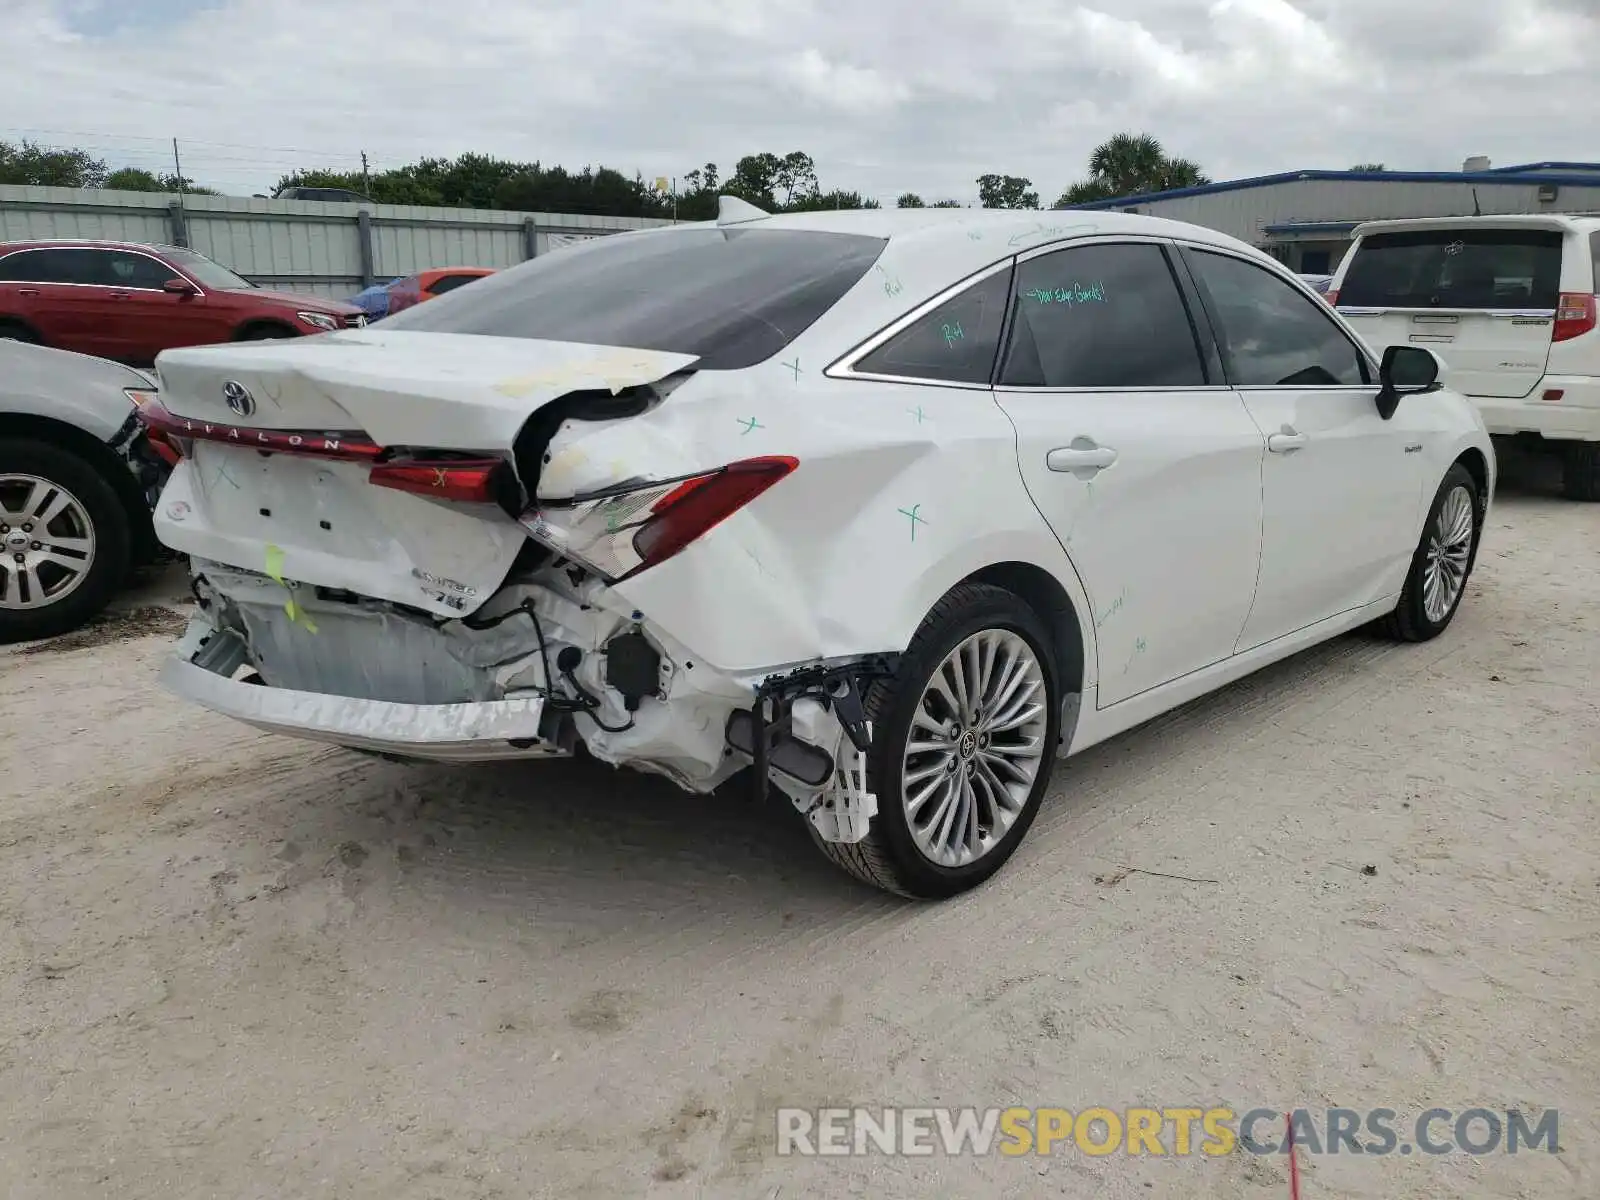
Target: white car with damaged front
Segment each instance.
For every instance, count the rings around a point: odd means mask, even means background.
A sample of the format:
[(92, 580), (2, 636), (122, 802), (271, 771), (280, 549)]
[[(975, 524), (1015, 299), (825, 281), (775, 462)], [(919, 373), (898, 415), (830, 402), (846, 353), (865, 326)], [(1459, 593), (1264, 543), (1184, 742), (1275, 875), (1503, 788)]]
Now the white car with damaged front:
[(1438, 635), (1461, 601), (1494, 485), (1494, 456), (1481, 422), (1425, 350), (1392, 349), (1381, 366), (1312, 290), (1265, 256), (1211, 230), (1126, 214), (882, 211), (770, 216), (726, 198), (718, 221), (614, 236), (528, 262), (371, 328), (282, 343), (175, 350), (162, 355), (145, 419), (185, 450), (155, 518), (163, 541), (191, 556), (200, 609), (164, 672), (168, 686), (196, 703), (264, 729), (407, 758), (472, 760), (588, 753), (707, 792), (749, 765), (758, 790), (785, 793), (831, 858), (867, 881), (910, 896), (943, 897), (976, 885), (1006, 861), (1035, 817), (1056, 757), (1079, 750), (1296, 651), (1377, 618), (1406, 640)]

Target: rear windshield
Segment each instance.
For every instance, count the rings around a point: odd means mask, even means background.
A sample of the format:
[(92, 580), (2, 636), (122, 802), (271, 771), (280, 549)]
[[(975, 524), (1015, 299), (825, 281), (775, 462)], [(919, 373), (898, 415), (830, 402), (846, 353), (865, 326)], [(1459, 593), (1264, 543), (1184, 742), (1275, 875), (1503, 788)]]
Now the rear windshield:
[(1457, 309), (1555, 309), (1559, 297), (1562, 233), (1552, 230), (1456, 229), (1367, 234), (1356, 249), (1337, 300), (1341, 307), (1447, 308)]
[(857, 283), (880, 256), (886, 240), (851, 234), (777, 229), (727, 229), (700, 226), (637, 234), (608, 236), (556, 250), (386, 319), (386, 328), (579, 342), (699, 356), (701, 369), (740, 369), (777, 355)]

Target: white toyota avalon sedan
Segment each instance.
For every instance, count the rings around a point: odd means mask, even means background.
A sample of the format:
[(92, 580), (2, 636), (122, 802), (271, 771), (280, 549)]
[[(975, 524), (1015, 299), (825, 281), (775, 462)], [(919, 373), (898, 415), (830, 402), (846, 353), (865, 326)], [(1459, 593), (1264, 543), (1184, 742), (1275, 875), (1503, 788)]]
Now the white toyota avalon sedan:
[(164, 671), (167, 686), (196, 704), (267, 730), (403, 758), (465, 761), (587, 753), (705, 793), (748, 766), (757, 792), (789, 798), (828, 857), (868, 882), (911, 897), (949, 897), (990, 877), (1014, 851), (1036, 815), (1055, 761), (1304, 648), (1371, 621), (1408, 641), (1440, 635), (1461, 601), (1495, 484), (1495, 458), (1482, 423), (1425, 347), (1395, 346), (1379, 361), (1303, 280), (1239, 241), (1187, 224), (1109, 213), (919, 210), (769, 215), (726, 197), (718, 220), (609, 237), (540, 257), (362, 331), (165, 352), (143, 413), (184, 455), (157, 507), (158, 536), (191, 558), (200, 609)]

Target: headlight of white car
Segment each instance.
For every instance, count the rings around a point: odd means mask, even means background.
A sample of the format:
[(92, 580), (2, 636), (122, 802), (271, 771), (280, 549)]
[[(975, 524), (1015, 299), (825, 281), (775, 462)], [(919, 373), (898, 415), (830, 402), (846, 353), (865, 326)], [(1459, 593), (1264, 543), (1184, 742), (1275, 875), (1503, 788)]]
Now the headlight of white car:
[(334, 331), (341, 327), (338, 318), (329, 314), (303, 311), (296, 314), (299, 318), (307, 324), (323, 330)]

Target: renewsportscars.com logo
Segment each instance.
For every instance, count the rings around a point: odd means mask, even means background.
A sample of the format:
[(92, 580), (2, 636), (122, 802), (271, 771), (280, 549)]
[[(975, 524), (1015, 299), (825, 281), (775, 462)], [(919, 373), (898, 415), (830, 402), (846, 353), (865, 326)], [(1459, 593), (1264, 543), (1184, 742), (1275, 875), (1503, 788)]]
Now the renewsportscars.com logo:
[(1247, 1110), (1242, 1117), (1230, 1108), (1190, 1106), (1161, 1108), (1003, 1108), (950, 1107), (777, 1109), (777, 1155), (838, 1156), (876, 1154), (922, 1156), (1048, 1155), (1076, 1151), (1088, 1155), (1222, 1156), (1241, 1151), (1258, 1155), (1285, 1154), (1426, 1155), (1559, 1152), (1559, 1110), (1545, 1108), (1532, 1117), (1517, 1109), (1428, 1109), (1407, 1123), (1393, 1109)]

